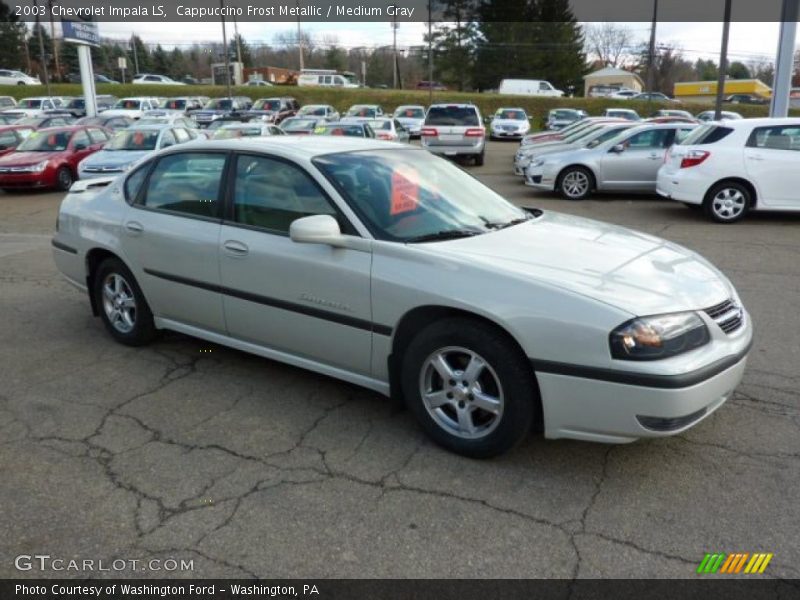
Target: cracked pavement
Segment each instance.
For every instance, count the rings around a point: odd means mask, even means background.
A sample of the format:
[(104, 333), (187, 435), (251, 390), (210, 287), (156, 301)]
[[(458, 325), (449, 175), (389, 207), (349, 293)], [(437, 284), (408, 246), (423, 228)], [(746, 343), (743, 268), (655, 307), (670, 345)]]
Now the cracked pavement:
[[(169, 332), (150, 347), (134, 349), (115, 344), (91, 313), (86, 298), (60, 279), (51, 260), (49, 240), (61, 195), (45, 193), (0, 196), (0, 505), (0, 577), (78, 576), (73, 572), (16, 571), (12, 559), (22, 553), (95, 560), (171, 558), (193, 560), (194, 570), (168, 575), (199, 577), (493, 577), (504, 578), (691, 577), (705, 552), (774, 552), (766, 577), (800, 577), (800, 523), (797, 496), (800, 478), (800, 215), (757, 215), (734, 226), (715, 226), (678, 204), (641, 197), (598, 199), (574, 204), (529, 191), (509, 171), (516, 144), (491, 143), (485, 167), (473, 170), (488, 184), (517, 203), (602, 219), (656, 234), (698, 250), (730, 276), (756, 321), (756, 340), (744, 380), (733, 399), (699, 426), (674, 438), (616, 446), (531, 438), (510, 454), (490, 461), (473, 461), (446, 452), (428, 442), (407, 412), (372, 392), (288, 366)], [(127, 569), (109, 575), (160, 578), (165, 572)]]

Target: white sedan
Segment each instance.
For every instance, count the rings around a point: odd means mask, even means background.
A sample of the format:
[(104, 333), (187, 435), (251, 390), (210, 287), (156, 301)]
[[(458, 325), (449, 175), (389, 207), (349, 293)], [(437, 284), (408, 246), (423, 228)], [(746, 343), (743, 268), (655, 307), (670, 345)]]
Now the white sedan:
[(711, 122), (699, 128), (670, 150), (663, 166), (659, 169), (656, 189), (660, 195), (702, 209), (712, 220), (722, 223), (730, 223), (740, 220), (750, 211), (800, 211), (800, 118), (765, 118)]
[(405, 401), (426, 432), (439, 444), (467, 456), (484, 457), (505, 452), (526, 437), (534, 425), (543, 427), (545, 436), (618, 443), (679, 433), (706, 418), (729, 399), (742, 378), (753, 333), (751, 321), (730, 281), (702, 257), (673, 243), (616, 226), (554, 213), (520, 209), (451, 163), (413, 146), (363, 139), (289, 136), (189, 143), (158, 152), (118, 179), (78, 181), (61, 204), (53, 242), (55, 263), (68, 280), (87, 294), (93, 311), (116, 341), (133, 346), (153, 342), (159, 330), (169, 329), (344, 380)]
[(42, 85), (41, 81), (37, 78), (32, 77), (20, 71), (14, 70), (0, 69), (0, 85)]

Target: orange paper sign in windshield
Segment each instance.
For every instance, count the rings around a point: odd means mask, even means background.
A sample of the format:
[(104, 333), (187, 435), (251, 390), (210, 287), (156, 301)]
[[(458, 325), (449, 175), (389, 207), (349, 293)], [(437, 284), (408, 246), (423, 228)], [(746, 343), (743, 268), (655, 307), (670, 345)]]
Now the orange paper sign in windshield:
[(396, 215), (416, 210), (419, 203), (419, 186), (417, 173), (412, 169), (401, 169), (393, 172), (391, 182), (391, 198), (390, 215)]

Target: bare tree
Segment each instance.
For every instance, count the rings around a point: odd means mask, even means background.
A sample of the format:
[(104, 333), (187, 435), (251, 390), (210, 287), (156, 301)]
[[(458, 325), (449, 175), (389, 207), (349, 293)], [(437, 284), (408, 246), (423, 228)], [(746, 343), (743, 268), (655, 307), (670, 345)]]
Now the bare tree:
[(586, 50), (588, 54), (604, 65), (610, 67), (620, 67), (630, 58), (633, 39), (633, 33), (628, 27), (612, 22), (590, 24), (585, 28)]

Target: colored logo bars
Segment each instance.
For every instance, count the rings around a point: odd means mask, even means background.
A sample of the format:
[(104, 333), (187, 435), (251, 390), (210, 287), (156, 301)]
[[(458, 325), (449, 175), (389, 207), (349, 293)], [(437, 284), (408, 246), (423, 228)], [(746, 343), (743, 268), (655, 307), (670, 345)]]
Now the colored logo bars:
[(712, 574), (716, 573), (729, 574), (736, 574), (740, 573), (749, 574), (763, 573), (773, 556), (773, 553), (733, 553), (729, 554), (723, 553), (706, 553), (703, 559), (697, 569), (697, 574)]

